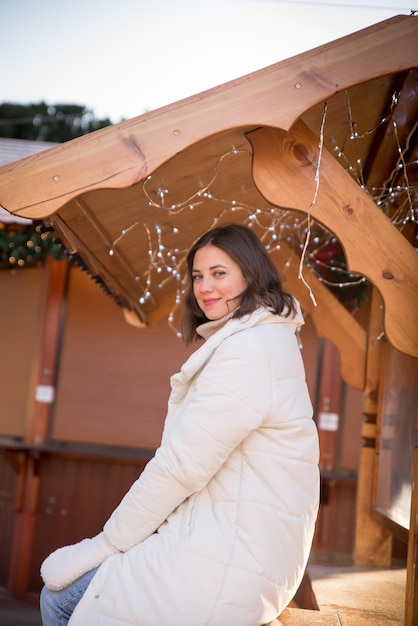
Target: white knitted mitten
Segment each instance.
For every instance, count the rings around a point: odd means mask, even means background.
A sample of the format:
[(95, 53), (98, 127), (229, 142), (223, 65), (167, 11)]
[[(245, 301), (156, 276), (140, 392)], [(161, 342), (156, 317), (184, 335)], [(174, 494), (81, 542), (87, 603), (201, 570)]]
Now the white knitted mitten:
[(46, 587), (52, 590), (57, 591), (63, 589), (84, 574), (98, 566), (102, 563), (110, 556), (119, 553), (119, 550), (113, 547), (106, 537), (103, 531), (91, 539), (85, 539), (76, 544), (65, 546), (56, 550), (47, 557), (42, 564), (40, 572)]

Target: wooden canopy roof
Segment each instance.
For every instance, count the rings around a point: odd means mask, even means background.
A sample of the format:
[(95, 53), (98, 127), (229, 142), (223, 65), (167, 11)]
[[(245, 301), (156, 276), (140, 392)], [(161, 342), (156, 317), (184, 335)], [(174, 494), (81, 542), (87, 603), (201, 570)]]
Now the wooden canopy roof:
[(96, 132), (0, 168), (0, 204), (13, 215), (44, 221), (126, 312), (128, 320), (139, 325), (153, 324), (166, 315), (171, 320), (184, 287), (184, 255), (193, 240), (217, 223), (237, 221), (251, 225), (263, 239), (282, 272), (288, 286), (314, 320), (319, 335), (330, 338), (341, 350), (343, 376), (353, 386), (363, 388), (366, 341), (366, 332), (326, 286), (327, 271), (342, 271), (326, 261), (335, 236), (342, 246), (348, 266), (340, 286), (367, 280), (378, 288), (384, 303), (384, 331), (389, 340), (399, 351), (418, 357), (417, 290), (418, 262), (412, 243), (416, 226), (418, 136), (417, 132), (418, 18), (410, 16), (399, 16), (187, 99)]

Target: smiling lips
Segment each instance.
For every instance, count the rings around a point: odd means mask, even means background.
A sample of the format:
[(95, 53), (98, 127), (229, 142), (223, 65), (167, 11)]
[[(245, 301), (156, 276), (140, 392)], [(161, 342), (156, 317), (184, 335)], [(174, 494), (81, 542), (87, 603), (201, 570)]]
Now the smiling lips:
[(219, 298), (209, 298), (207, 299), (203, 299), (203, 302), (204, 306), (210, 306), (210, 305), (218, 303), (221, 299)]

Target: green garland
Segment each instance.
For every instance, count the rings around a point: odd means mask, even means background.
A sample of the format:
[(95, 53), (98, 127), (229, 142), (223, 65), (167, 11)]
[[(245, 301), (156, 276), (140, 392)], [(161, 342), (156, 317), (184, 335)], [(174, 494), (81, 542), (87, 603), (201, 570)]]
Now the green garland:
[(57, 260), (63, 260), (68, 257), (62, 245), (53, 240), (51, 233), (45, 232), (45, 227), (39, 224), (32, 224), (23, 227), (19, 225), (9, 225), (0, 223), (0, 269), (14, 269), (24, 267), (36, 267), (42, 265), (47, 255)]

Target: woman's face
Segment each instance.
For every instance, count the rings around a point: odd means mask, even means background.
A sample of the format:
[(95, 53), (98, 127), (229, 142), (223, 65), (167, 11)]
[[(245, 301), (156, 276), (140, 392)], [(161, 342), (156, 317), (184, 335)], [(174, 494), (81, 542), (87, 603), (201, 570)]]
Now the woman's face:
[(194, 257), (192, 270), (193, 292), (199, 307), (209, 320), (218, 320), (233, 310), (239, 305), (241, 295), (247, 286), (247, 282), (242, 273), (240, 266), (226, 253), (219, 248), (210, 244), (197, 250)]

